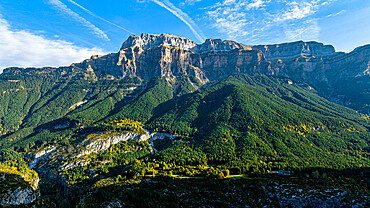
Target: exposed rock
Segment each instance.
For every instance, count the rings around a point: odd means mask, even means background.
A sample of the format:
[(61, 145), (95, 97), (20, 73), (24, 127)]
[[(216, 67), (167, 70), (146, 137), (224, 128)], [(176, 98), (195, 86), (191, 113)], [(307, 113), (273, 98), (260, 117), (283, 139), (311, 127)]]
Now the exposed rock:
[(184, 50), (188, 50), (193, 48), (196, 47), (196, 43), (184, 37), (167, 34), (161, 34), (159, 35), (142, 33), (141, 37), (135, 35), (131, 35), (123, 44), (121, 48), (121, 50), (128, 48), (135, 47), (139, 47), (145, 50), (157, 47), (161, 45), (170, 46), (175, 46), (179, 48)]
[(35, 202), (40, 195), (39, 191), (34, 189), (26, 182), (24, 180), (21, 176), (13, 174), (7, 173), (0, 173), (0, 205), (5, 206), (12, 206), (27, 205)]
[[(193, 53), (189, 51), (185, 51), (178, 48), (165, 46), (161, 45), (161, 46), (144, 50), (140, 48), (127, 48), (122, 50), (116, 54), (111, 54), (95, 59), (86, 60), (79, 64), (74, 64), (74, 66), (86, 69), (89, 68), (93, 69), (95, 74), (98, 76), (109, 74), (119, 78), (126, 77), (139, 77), (148, 82), (153, 76), (162, 76), (175, 78), (176, 76), (190, 75), (194, 76), (203, 83), (209, 82), (206, 76), (198, 67), (193, 67), (192, 58)], [(199, 59), (194, 61), (199, 63)]]
[(82, 143), (82, 146), (84, 146), (84, 149), (81, 149), (79, 153), (75, 156), (73, 157), (78, 158), (88, 154), (101, 152), (107, 150), (110, 146), (118, 143), (124, 141), (128, 141), (132, 139), (139, 139), (141, 135), (134, 133), (130, 133), (130, 132), (123, 135), (111, 136), (109, 137), (105, 134), (98, 135), (95, 137), (85, 139)]
[(253, 50), (261, 50), (264, 54), (267, 60), (293, 58), (299, 56), (326, 56), (335, 54), (335, 50), (333, 46), (329, 45), (325, 45), (321, 43), (315, 42), (314, 41), (308, 42), (299, 41), (297, 42), (288, 43), (269, 45), (261, 45), (252, 47)]
[(178, 136), (170, 134), (164, 133), (153, 133), (150, 135), (150, 139), (148, 139), (152, 141), (160, 139), (161, 140), (165, 138), (174, 139), (178, 137)]
[(57, 147), (53, 145), (51, 146), (49, 146), (40, 150), (35, 153), (31, 154), (26, 154), (27, 158), (28, 157), (34, 158), (33, 159), (28, 165), (30, 169), (34, 168), (37, 164), (40, 161), (46, 158), (57, 149)]
[[(84, 140), (80, 143), (70, 146), (50, 146), (40, 150), (35, 153), (26, 155), (34, 159), (29, 164), (29, 168), (35, 168), (42, 167), (44, 163), (41, 162), (53, 161), (54, 165), (58, 171), (63, 171), (74, 168), (80, 166), (86, 166), (91, 162), (89, 158), (84, 156), (92, 154), (97, 154), (105, 151), (109, 149), (112, 145), (125, 141), (129, 141), (135, 139), (141, 141), (148, 141), (152, 147), (151, 152), (154, 154), (155, 150), (153, 143), (154, 140), (167, 138), (174, 139), (178, 136), (164, 133), (150, 133), (147, 129), (145, 134), (141, 135), (134, 133), (128, 132), (124, 134), (110, 133), (99, 133), (91, 134)], [(45, 170), (46, 172), (49, 170)]]
[(237, 49), (252, 50), (252, 47), (239, 43), (232, 41), (227, 40), (223, 41), (220, 39), (207, 39), (204, 43), (193, 48), (191, 50), (194, 52), (202, 54), (202, 53), (215, 52), (226, 52)]

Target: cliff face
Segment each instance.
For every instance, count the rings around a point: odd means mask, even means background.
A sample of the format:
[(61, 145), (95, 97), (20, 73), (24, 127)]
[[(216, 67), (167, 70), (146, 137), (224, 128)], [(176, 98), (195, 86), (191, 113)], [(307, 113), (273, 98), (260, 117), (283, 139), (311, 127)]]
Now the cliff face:
[(96, 56), (79, 64), (75, 64), (74, 66), (82, 68), (86, 70), (94, 72), (98, 76), (103, 76), (106, 74), (112, 75), (116, 77), (134, 77), (136, 76), (148, 81), (153, 77), (157, 76), (174, 78), (178, 76), (189, 75), (195, 76), (200, 82), (204, 83), (208, 82), (206, 75), (198, 68), (192, 66), (201, 63), (197, 59), (200, 57), (194, 57), (193, 53), (179, 48), (160, 45), (160, 46), (144, 50), (138, 47), (125, 48), (116, 54), (110, 54), (106, 56), (98, 57)]
[(138, 47), (143, 49), (145, 50), (151, 48), (157, 47), (161, 45), (170, 46), (175, 46), (179, 48), (184, 50), (188, 50), (194, 48), (197, 44), (194, 42), (186, 38), (179, 36), (172, 35), (166, 34), (162, 34), (158, 35), (142, 33), (141, 37), (135, 35), (131, 35), (123, 44), (121, 48), (121, 50), (128, 48), (134, 47)]
[(320, 57), (324, 56), (333, 55), (335, 54), (335, 50), (333, 46), (311, 41), (312, 42), (307, 42), (299, 41), (297, 42), (280, 44), (278, 45), (261, 45), (252, 47), (253, 50), (259, 50), (263, 52), (267, 60), (282, 59), (293, 58), (299, 56), (316, 56)]
[(183, 37), (174, 35), (164, 34), (157, 35), (153, 34), (149, 34), (143, 33), (140, 37), (135, 35), (131, 35), (122, 45), (121, 50), (138, 47), (146, 50), (150, 48), (158, 47), (162, 45), (167, 46), (171, 46), (190, 51), (197, 53), (217, 52), (228, 51), (236, 49), (242, 49), (251, 50), (253, 47), (249, 46), (229, 40), (223, 41), (220, 39), (208, 39), (203, 43), (199, 45), (192, 41)]

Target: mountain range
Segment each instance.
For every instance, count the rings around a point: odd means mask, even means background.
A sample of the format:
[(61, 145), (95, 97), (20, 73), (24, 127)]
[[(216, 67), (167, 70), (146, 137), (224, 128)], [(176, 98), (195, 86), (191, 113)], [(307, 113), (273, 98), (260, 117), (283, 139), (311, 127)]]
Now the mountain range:
[[(277, 170), (289, 170), (298, 174), (316, 174), (310, 168), (325, 168), (333, 170), (360, 168), (357, 173), (366, 174), (370, 164), (370, 106), (370, 45), (359, 47), (350, 53), (336, 52), (333, 46), (311, 41), (252, 46), (218, 39), (208, 39), (201, 45), (183, 37), (166, 34), (143, 34), (139, 36), (132, 35), (123, 44), (119, 52), (106, 55), (96, 55), (79, 63), (75, 63), (67, 67), (23, 68), (6, 68), (0, 77), (0, 160), (8, 165), (2, 169), (10, 170), (9, 165), (17, 166), (18, 175), (24, 175), (33, 169), (38, 173), (41, 180), (40, 192), (29, 193), (32, 203), (53, 203), (59, 206), (75, 206), (88, 207), (93, 205), (94, 197), (101, 197), (108, 203), (114, 202), (95, 192), (119, 184), (161, 176), (210, 178), (214, 177), (223, 178), (229, 175), (262, 174)], [(175, 198), (189, 206), (198, 206), (180, 197)], [(232, 202), (225, 202), (222, 206), (240, 206)], [(119, 200), (130, 200), (122, 195), (112, 197)], [(280, 202), (272, 198), (263, 205)], [(351, 194), (338, 201), (351, 198)], [(67, 199), (59, 198), (62, 192)], [(369, 184), (367, 179), (359, 183)]]

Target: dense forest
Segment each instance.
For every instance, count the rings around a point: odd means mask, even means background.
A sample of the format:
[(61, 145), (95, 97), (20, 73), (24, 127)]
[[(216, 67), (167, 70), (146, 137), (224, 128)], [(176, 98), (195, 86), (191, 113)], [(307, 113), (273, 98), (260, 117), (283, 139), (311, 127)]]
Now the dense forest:
[[(202, 86), (196, 77), (189, 75), (176, 78), (156, 77), (147, 82), (137, 77), (120, 79), (109, 78), (97, 79), (93, 73), (69, 68), (30, 70), (31, 74), (26, 71), (19, 74), (1, 74), (0, 79), (0, 162), (9, 165), (24, 167), (34, 162), (38, 153), (43, 152), (48, 159), (37, 161), (33, 167), (39, 174), (41, 181), (41, 193), (54, 203), (68, 207), (76, 204), (80, 195), (89, 194), (84, 203), (93, 203), (96, 197), (108, 202), (110, 198), (130, 199), (128, 203), (137, 203), (137, 197), (143, 194), (140, 189), (149, 190), (148, 184), (135, 184), (137, 180), (159, 180), (155, 189), (163, 190), (163, 183), (175, 184), (180, 183), (184, 190), (191, 191), (186, 181), (175, 182), (179, 180), (198, 180), (197, 187), (210, 187), (219, 182), (207, 181), (241, 177), (246, 180), (268, 174), (273, 171), (284, 170), (298, 176), (307, 174), (321, 180), (331, 177), (334, 182), (343, 183), (341, 176), (348, 174), (344, 170), (351, 170), (361, 175), (352, 178), (356, 184), (364, 184), (361, 174), (367, 174), (370, 166), (370, 118), (351, 109), (332, 103), (321, 97), (308, 84), (287, 78), (256, 74), (234, 74), (219, 82), (212, 82)], [(174, 204), (183, 199), (161, 193), (160, 198)], [(118, 196), (113, 190), (127, 191), (126, 185), (136, 191)], [(59, 194), (67, 188), (68, 201), (62, 200)], [(127, 139), (117, 143), (112, 142), (126, 135), (139, 139)], [(228, 182), (221, 185), (228, 191), (232, 185)], [(93, 150), (95, 146), (102, 143), (105, 149)], [(150, 139), (148, 132), (157, 135), (158, 139)], [(142, 207), (155, 202), (143, 200)], [(146, 196), (153, 200), (158, 196), (153, 193)], [(242, 188), (243, 184), (236, 182), (235, 187)], [(249, 187), (257, 186), (252, 182), (248, 182)], [(104, 144), (109, 140), (109, 145)]]

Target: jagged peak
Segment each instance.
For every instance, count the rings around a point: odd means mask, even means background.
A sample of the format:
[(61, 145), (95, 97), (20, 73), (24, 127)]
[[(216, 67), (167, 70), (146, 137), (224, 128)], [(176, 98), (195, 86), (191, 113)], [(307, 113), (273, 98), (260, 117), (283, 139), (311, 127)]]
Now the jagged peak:
[(121, 50), (128, 48), (135, 47), (139, 47), (145, 50), (163, 45), (166, 46), (172, 46), (177, 47), (181, 49), (191, 51), (197, 53), (215, 52), (224, 51), (228, 51), (236, 49), (244, 49), (251, 50), (251, 46), (249, 46), (229, 40), (214, 39), (210, 38), (205, 40), (205, 42), (201, 44), (197, 44), (193, 41), (187, 38), (180, 36), (169, 34), (152, 34), (144, 33), (140, 36), (134, 35), (129, 36), (129, 38), (122, 44)]
[(145, 50), (150, 48), (157, 47), (161, 45), (170, 46), (175, 46), (180, 48), (184, 50), (190, 50), (190, 49), (195, 47), (196, 43), (184, 37), (168, 34), (153, 34), (143, 33), (140, 37), (136, 35), (131, 35), (123, 44), (121, 48), (121, 50), (132, 47), (139, 47)]

